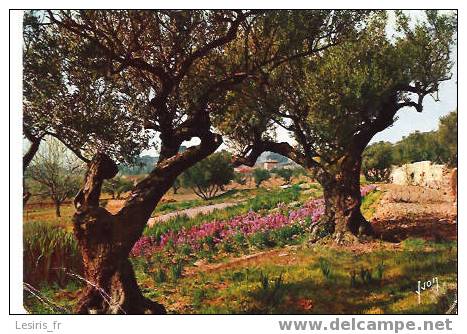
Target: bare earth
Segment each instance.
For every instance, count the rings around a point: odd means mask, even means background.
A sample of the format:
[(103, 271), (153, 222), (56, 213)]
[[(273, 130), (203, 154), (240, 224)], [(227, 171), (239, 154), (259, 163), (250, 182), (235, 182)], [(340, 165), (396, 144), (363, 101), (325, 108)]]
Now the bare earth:
[(399, 241), (409, 237), (419, 237), (429, 239), (446, 239), (453, 240), (457, 238), (457, 206), (447, 190), (442, 189), (438, 190), (415, 186), (404, 186), (392, 184), (383, 184), (378, 187), (384, 192), (372, 220), (372, 224), (376, 231), (377, 235), (388, 241)]

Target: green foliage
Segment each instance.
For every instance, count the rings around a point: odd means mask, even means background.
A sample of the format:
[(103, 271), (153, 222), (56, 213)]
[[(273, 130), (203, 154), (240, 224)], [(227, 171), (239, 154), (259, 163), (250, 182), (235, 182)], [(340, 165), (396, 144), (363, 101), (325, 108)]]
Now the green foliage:
[(162, 283), (167, 281), (167, 275), (166, 271), (162, 268), (158, 268), (152, 273), (152, 277), (155, 283)]
[(319, 265), (321, 272), (323, 275), (327, 280), (331, 280), (332, 278), (332, 272), (331, 265), (329, 261), (323, 258), (319, 258)]
[(247, 181), (247, 176), (243, 173), (236, 172), (235, 171), (233, 180), (237, 183), (241, 185), (245, 185)]
[(63, 286), (73, 277), (69, 274), (82, 274), (82, 261), (75, 238), (73, 234), (60, 227), (43, 222), (30, 222), (23, 225), (23, 255), (24, 281), (34, 286), (44, 283), (51, 283), (55, 282)]
[(390, 143), (381, 141), (368, 146), (365, 150), (362, 157), (362, 171), (365, 176), (366, 180), (373, 182), (388, 182), (392, 166), (394, 162), (393, 157), (393, 145)]
[(113, 199), (120, 199), (122, 194), (126, 192), (130, 191), (133, 189), (134, 185), (132, 181), (124, 177), (116, 176), (116, 177), (104, 181), (102, 188), (102, 191), (107, 193), (111, 195)]
[(414, 162), (423, 161), (442, 162), (445, 149), (439, 141), (436, 131), (422, 133), (417, 131), (405, 137), (400, 141), (394, 145), (394, 163), (401, 165)]
[(370, 220), (375, 212), (380, 199), (382, 195), (382, 191), (372, 191), (364, 197), (363, 196), (361, 207), (361, 211), (366, 220)]
[(286, 168), (276, 168), (271, 171), (271, 172), (275, 174), (284, 179), (284, 180), (287, 184), (290, 183), (292, 177), (294, 173), (292, 169)]
[[(257, 314), (265, 313), (284, 314), (366, 314), (375, 313), (398, 314), (444, 314), (452, 304), (457, 283), (457, 242), (436, 243), (426, 240), (422, 250), (395, 249), (389, 243), (386, 248), (384, 242), (379, 249), (359, 257), (352, 249), (317, 246), (313, 248), (300, 248), (289, 255), (295, 260), (278, 262), (277, 254), (265, 255), (252, 266), (250, 260), (230, 264), (217, 270), (196, 272), (188, 277), (182, 277), (176, 281), (170, 280), (155, 284), (152, 279), (142, 279), (140, 285), (146, 297), (159, 298), (163, 296), (169, 312), (180, 314)], [(41, 294), (53, 302), (71, 310), (76, 302), (75, 296), (78, 287), (69, 284), (64, 288), (52, 284), (40, 288)], [(417, 280), (424, 277), (439, 277), (440, 293), (423, 299), (420, 305), (414, 295), (417, 284)], [(47, 308), (36, 298), (25, 294), (25, 306), (28, 311), (34, 313), (62, 313)], [(332, 265), (334, 279), (330, 283), (322, 280), (323, 275), (319, 267), (319, 258), (323, 258)], [(371, 284), (364, 284), (360, 276), (360, 268), (370, 271), (372, 279)], [(142, 272), (143, 267), (137, 263), (137, 258), (132, 258), (137, 278), (148, 277)], [(303, 301), (311, 301), (311, 308), (303, 308)], [(148, 271), (160, 267), (160, 263), (153, 263)], [(180, 303), (182, 299), (189, 303)], [(141, 262), (147, 262), (144, 257)], [(169, 268), (167, 263), (163, 268)]]
[(183, 269), (183, 264), (180, 260), (176, 263), (171, 265), (170, 268), (171, 277), (173, 281), (176, 281), (182, 277)]
[(453, 166), (457, 165), (457, 111), (454, 111), (439, 119), (439, 127), (437, 131), (423, 132), (415, 131), (394, 144), (386, 142), (381, 142), (373, 144), (367, 147), (363, 154), (362, 170), (368, 180), (372, 182), (379, 181), (387, 181), (388, 172), (391, 165), (401, 165), (421, 161), (431, 161), (435, 163), (441, 163)]
[[(388, 15), (387, 11), (373, 11), (365, 20), (364, 24), (357, 29), (350, 28), (349, 34), (335, 46), (325, 49), (319, 58), (301, 58), (286, 63), (267, 75), (267, 79), (247, 84), (241, 87), (243, 93), (229, 110), (229, 116), (223, 118), (221, 130), (241, 147), (263, 147), (265, 143), (292, 158), (304, 167), (313, 167), (315, 173), (324, 172), (343, 179), (351, 177), (348, 164), (361, 160), (361, 153), (375, 135), (395, 123), (397, 111), (405, 107), (410, 107), (419, 112), (423, 110), (422, 99), (437, 92), (440, 82), (449, 80), (452, 66), (451, 49), (455, 42), (457, 23), (456, 14), (427, 10), (425, 19), (414, 21), (400, 11), (397, 15), (397, 36), (388, 36)], [(292, 131), (297, 146), (275, 141), (277, 134), (272, 129), (278, 124)], [(373, 164), (387, 166), (390, 162), (377, 159)], [(239, 122), (245, 126), (235, 127)]]
[(258, 296), (263, 306), (267, 312), (273, 312), (276, 306), (281, 302), (284, 297), (285, 293), (285, 287), (283, 277), (283, 273), (281, 272), (278, 277), (277, 277), (272, 280), (272, 285), (269, 275), (262, 272), (260, 272), (260, 278), (259, 276), (260, 285), (260, 289), (258, 293)]
[(271, 175), (269, 171), (265, 169), (259, 168), (257, 168), (253, 170), (253, 176), (255, 183), (256, 187), (258, 188), (261, 184), (263, 182), (270, 179)]
[(296, 185), (292, 186), (292, 187), (275, 192), (270, 192), (263, 194), (261, 194), (252, 199), (248, 201), (250, 208), (254, 211), (264, 210), (268, 210), (277, 207), (279, 203), (289, 203), (298, 200), (300, 195), (300, 187)]
[(438, 139), (442, 147), (444, 147), (444, 154), (441, 160), (451, 166), (457, 166), (458, 149), (457, 145), (458, 137), (457, 130), (458, 132), (457, 110), (445, 116), (440, 118), (438, 133)]
[(223, 151), (221, 152), (217, 152), (199, 162), (184, 172), (181, 177), (181, 182), (184, 187), (190, 187), (200, 197), (206, 200), (211, 198), (214, 196), (226, 185), (234, 178), (234, 170), (231, 161), (231, 155), (227, 152)]

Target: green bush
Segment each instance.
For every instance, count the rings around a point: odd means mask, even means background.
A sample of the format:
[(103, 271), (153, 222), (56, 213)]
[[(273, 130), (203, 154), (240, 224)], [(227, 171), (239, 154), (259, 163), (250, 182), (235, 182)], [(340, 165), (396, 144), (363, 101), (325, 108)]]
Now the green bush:
[(265, 169), (259, 168), (257, 168), (253, 170), (253, 176), (257, 189), (261, 184), (261, 183), (269, 179), (270, 179), (271, 175), (269, 171)]

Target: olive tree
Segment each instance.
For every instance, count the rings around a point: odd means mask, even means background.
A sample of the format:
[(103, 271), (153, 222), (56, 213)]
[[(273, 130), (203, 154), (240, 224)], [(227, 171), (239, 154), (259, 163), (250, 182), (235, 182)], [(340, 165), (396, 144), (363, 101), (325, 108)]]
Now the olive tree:
[[(348, 40), (313, 57), (300, 58), (264, 75), (254, 82), (249, 82), (242, 86), (238, 93), (242, 102), (235, 104), (217, 123), (220, 130), (234, 142), (238, 155), (237, 164), (253, 165), (259, 155), (266, 150), (284, 155), (312, 171), (314, 176), (323, 187), (325, 203), (325, 213), (312, 232), (311, 241), (330, 235), (339, 243), (356, 241), (355, 235), (372, 234), (371, 224), (366, 221), (360, 211), (361, 199), (359, 178), (363, 151), (374, 135), (395, 123), (397, 111), (413, 109), (422, 113), (424, 98), (429, 95), (436, 96), (440, 82), (450, 79), (451, 63), (451, 47), (455, 37), (457, 20), (455, 16), (427, 10), (425, 19), (411, 25), (409, 17), (400, 12), (397, 13), (397, 23), (398, 35), (392, 38), (386, 32), (387, 12), (379, 11), (370, 16), (362, 29), (355, 29), (355, 33)], [(279, 142), (274, 137), (274, 127), (283, 127), (293, 136), (294, 142)], [(241, 122), (242, 126), (234, 127)]]
[(255, 168), (252, 173), (252, 175), (257, 189), (264, 181), (270, 180), (269, 179), (271, 178), (271, 174), (268, 170), (261, 168)]
[(195, 194), (205, 200), (207, 200), (213, 197), (226, 185), (234, 178), (234, 169), (231, 163), (231, 155), (224, 151), (222, 152), (217, 152), (204, 159), (185, 171), (181, 176), (181, 184), (186, 188), (191, 188)]
[[(338, 43), (346, 30), (367, 13), (350, 11), (283, 11), (261, 12), (245, 10), (193, 11), (118, 11), (85, 10), (81, 11), (49, 11), (45, 14), (48, 32), (41, 39), (47, 47), (37, 49), (37, 57), (53, 49), (58, 52), (51, 55), (55, 75), (45, 77), (62, 89), (57, 96), (44, 95), (50, 99), (48, 109), (33, 99), (28, 99), (25, 122), (41, 125), (66, 144), (79, 156), (88, 161), (84, 184), (75, 200), (74, 231), (83, 259), (85, 280), (90, 283), (83, 290), (77, 304), (77, 313), (165, 313), (163, 306), (144, 297), (139, 288), (128, 256), (134, 244), (141, 235), (154, 208), (179, 175), (214, 152), (222, 144), (222, 136), (213, 130), (212, 116), (220, 113), (235, 101), (228, 95), (238, 84), (270, 71), (289, 61), (318, 52)], [(98, 205), (103, 181), (114, 177), (118, 171), (116, 163), (134, 159), (155, 140), (158, 144), (159, 159), (151, 172), (136, 184), (120, 211), (113, 215)], [(196, 137), (200, 143), (180, 152), (181, 144)], [(40, 92), (42, 86), (34, 86)]]

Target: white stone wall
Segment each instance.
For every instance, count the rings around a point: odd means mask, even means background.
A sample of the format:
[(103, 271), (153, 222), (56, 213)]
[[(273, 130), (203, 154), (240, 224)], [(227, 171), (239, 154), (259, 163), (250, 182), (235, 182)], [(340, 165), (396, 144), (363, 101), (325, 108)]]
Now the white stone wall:
[(449, 187), (449, 174), (450, 172), (445, 165), (433, 164), (429, 161), (421, 161), (423, 162), (418, 162), (401, 166), (393, 166), (390, 177), (392, 183), (403, 185), (415, 185), (438, 189), (445, 187)]

